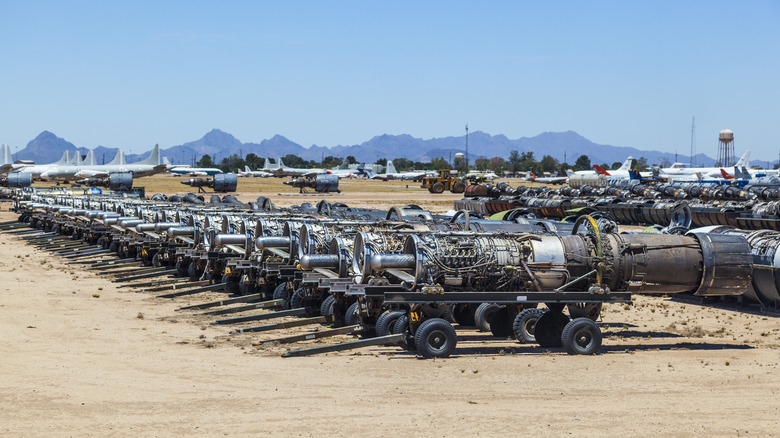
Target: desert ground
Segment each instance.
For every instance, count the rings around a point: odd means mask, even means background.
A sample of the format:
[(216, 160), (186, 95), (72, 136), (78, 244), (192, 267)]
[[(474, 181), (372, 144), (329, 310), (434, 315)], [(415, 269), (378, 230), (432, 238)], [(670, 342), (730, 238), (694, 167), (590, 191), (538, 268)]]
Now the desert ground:
[[(599, 321), (606, 336), (599, 355), (578, 356), (495, 338), (471, 329), (458, 329), (459, 343), (454, 355), (447, 359), (423, 360), (397, 347), (375, 347), (301, 358), (280, 358), (281, 353), (298, 346), (253, 346), (260, 341), (306, 330), (300, 328), (260, 334), (227, 334), (232, 327), (210, 325), (211, 319), (176, 308), (225, 297), (216, 292), (173, 299), (154, 298), (155, 292), (121, 287), (103, 275), (26, 244), (10, 233), (0, 233), (0, 434), (4, 436), (374, 436), (532, 436), (777, 436), (780, 432), (780, 325), (777, 317), (745, 308), (721, 306), (706, 307), (670, 297), (636, 297), (634, 305), (608, 305)], [(447, 211), (459, 194), (432, 195), (411, 182), (343, 181), (341, 194), (300, 194), (276, 180), (257, 179), (240, 179), (238, 198), (247, 202), (264, 195), (280, 206), (325, 200), (361, 207), (388, 208), (393, 205), (416, 204), (436, 212)], [(147, 187), (147, 194), (187, 192), (176, 177), (156, 176), (139, 182)], [(0, 202), (0, 223), (15, 219), (8, 202)], [(345, 335), (330, 342), (353, 339)]]

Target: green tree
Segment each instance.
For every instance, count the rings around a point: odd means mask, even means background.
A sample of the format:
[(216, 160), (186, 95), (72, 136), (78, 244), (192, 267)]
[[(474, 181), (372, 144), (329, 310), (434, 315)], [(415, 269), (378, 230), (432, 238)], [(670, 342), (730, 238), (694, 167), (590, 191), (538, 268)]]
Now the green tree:
[(494, 172), (499, 175), (504, 172), (507, 168), (507, 163), (505, 159), (500, 157), (494, 157), (489, 160), (488, 168)]
[(344, 160), (340, 157), (330, 156), (325, 156), (321, 164), (322, 168), (330, 168), (340, 166)]
[(346, 157), (348, 164), (358, 164), (358, 162), (354, 156), (350, 155)]
[(244, 159), (247, 165), (253, 170), (260, 168), (262, 168), (265, 160), (253, 153), (248, 153)]
[(621, 167), (623, 163), (621, 162), (615, 162), (609, 167), (603, 166), (605, 169), (616, 170)]
[(392, 160), (396, 170), (400, 172), (405, 170), (410, 169), (415, 165), (412, 161), (405, 158), (396, 158)]
[(573, 169), (578, 171), (581, 170), (588, 170), (592, 168), (592, 166), (590, 158), (586, 155), (582, 155), (577, 158), (577, 159), (574, 164)]
[(560, 163), (554, 158), (548, 155), (544, 155), (539, 163), (539, 167), (541, 168), (543, 172), (550, 173), (557, 173), (558, 168), (560, 167)]
[(637, 160), (636, 161), (635, 168), (640, 171), (647, 171), (649, 168), (647, 158), (643, 157), (641, 157)]
[(307, 168), (308, 164), (304, 159), (297, 155), (291, 154), (283, 156), (282, 160), (286, 166), (290, 167), (301, 168)]
[(382, 166), (386, 166), (388, 161), (387, 158), (380, 158), (374, 163)]
[(432, 168), (435, 170), (443, 169), (447, 169), (451, 167), (450, 166), (448, 162), (442, 157), (438, 158), (435, 158), (431, 160)]
[(216, 165), (215, 164), (212, 160), (211, 156), (208, 154), (204, 154), (196, 163), (196, 167), (213, 167)]
[(220, 169), (224, 172), (233, 172), (239, 169), (243, 169), (243, 168), (246, 163), (238, 154), (234, 154), (227, 157), (223, 158), (219, 166)]
[(489, 161), (487, 158), (481, 157), (477, 158), (474, 162), (475, 168), (480, 171), (484, 171), (488, 169), (489, 167)]

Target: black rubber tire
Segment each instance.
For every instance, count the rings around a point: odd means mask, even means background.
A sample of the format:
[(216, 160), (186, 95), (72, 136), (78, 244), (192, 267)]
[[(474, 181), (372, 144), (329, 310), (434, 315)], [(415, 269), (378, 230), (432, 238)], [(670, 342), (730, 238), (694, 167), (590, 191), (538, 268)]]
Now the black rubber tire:
[(469, 327), (475, 326), (474, 313), (475, 315), (475, 306), (468, 304), (460, 304), (453, 307), (453, 317), (460, 326)]
[(151, 262), (153, 267), (161, 267), (162, 265), (162, 263), (160, 261), (160, 253), (158, 252), (156, 252), (152, 258)]
[(185, 277), (188, 276), (188, 272), (186, 263), (181, 262), (177, 262), (175, 266), (175, 267), (177, 271), (177, 275), (181, 277)]
[(465, 192), (466, 184), (461, 181), (456, 183), (452, 186), (451, 192), (456, 194)]
[(582, 317), (571, 320), (565, 327), (562, 334), (562, 344), (567, 353), (573, 355), (589, 355), (596, 354), (600, 349), (602, 342), (602, 335), (600, 329), (594, 321), (586, 317)]
[(493, 303), (482, 303), (476, 309), (474, 318), (475, 324), (480, 331), (487, 332), (491, 331), (489, 322), (491, 317), (494, 312), (502, 307), (498, 305)]
[(292, 309), (303, 308), (305, 299), (305, 293), (303, 288), (297, 288), (293, 293), (290, 299), (290, 308)]
[(113, 252), (117, 252), (119, 248), (116, 242), (113, 241), (109, 244), (108, 249), (109, 251)]
[(596, 321), (599, 319), (602, 308), (602, 303), (574, 303), (567, 305), (567, 309), (571, 318), (575, 319), (584, 317)]
[(375, 328), (377, 336), (383, 336), (390, 335), (394, 327), (396, 322), (401, 316), (405, 315), (405, 312), (397, 311), (386, 311), (379, 316), (376, 322)]
[(536, 323), (541, 315), (545, 313), (545, 309), (529, 308), (522, 311), (515, 317), (513, 324), (513, 331), (518, 342), (523, 343), (536, 343), (536, 339), (534, 334), (534, 330)]
[(417, 329), (414, 337), (417, 350), (417, 354), (425, 358), (445, 358), (450, 356), (456, 347), (457, 341), (457, 336), (455, 330), (451, 324), (445, 320), (440, 318), (434, 318), (423, 321)]
[(548, 311), (539, 317), (535, 325), (534, 334), (536, 341), (542, 348), (557, 348), (562, 346), (562, 333), (564, 328), (569, 321), (569, 317), (560, 312)]
[(249, 295), (255, 293), (255, 288), (254, 284), (252, 284), (244, 282), (243, 277), (239, 282), (239, 289), (238, 293), (241, 295)]
[(225, 283), (224, 290), (227, 293), (236, 295), (240, 294), (239, 287), (239, 282), (240, 278), (237, 276), (233, 276), (223, 275), (221, 278), (222, 283)]
[(513, 319), (509, 312), (508, 306), (500, 306), (500, 308), (492, 313), (489, 318), (490, 331), (495, 336), (501, 338), (514, 338), (513, 325)]
[(273, 299), (278, 300), (280, 299), (284, 301), (283, 305), (280, 307), (284, 310), (289, 309), (288, 290), (287, 286), (288, 284), (287, 282), (283, 282), (276, 286), (273, 292)]
[(201, 276), (201, 272), (197, 270), (195, 261), (191, 261), (187, 269), (187, 272), (189, 277), (191, 281), (195, 281), (199, 280)]
[(356, 301), (348, 307), (345, 316), (345, 325), (348, 326), (360, 324), (359, 306), (359, 302)]
[(435, 183), (431, 188), (431, 192), (433, 193), (440, 194), (444, 192), (444, 185), (441, 183)]
[(332, 316), (334, 312), (335, 296), (333, 295), (328, 295), (322, 302), (320, 306), (320, 314), (323, 316)]
[(404, 334), (405, 338), (399, 342), (399, 346), (403, 349), (409, 351), (415, 351), (414, 338), (410, 335), (409, 330), (409, 322), (408, 317), (405, 313), (398, 318), (393, 326), (392, 330), (392, 334)]

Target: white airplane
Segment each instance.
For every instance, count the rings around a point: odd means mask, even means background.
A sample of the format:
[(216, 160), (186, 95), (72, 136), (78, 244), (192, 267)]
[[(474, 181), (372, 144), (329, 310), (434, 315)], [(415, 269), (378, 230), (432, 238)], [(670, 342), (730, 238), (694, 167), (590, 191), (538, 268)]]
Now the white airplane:
[(417, 171), (397, 172), (392, 160), (388, 160), (386, 168), (386, 172), (382, 174), (377, 174), (371, 177), (373, 179), (380, 179), (385, 181), (390, 180), (414, 180), (422, 178), (428, 175), (428, 171)]
[(53, 170), (59, 166), (68, 166), (72, 165), (69, 151), (65, 150), (61, 159), (55, 162), (46, 164), (41, 164), (23, 165), (18, 167), (14, 165), (11, 166), (8, 171), (19, 171), (31, 174), (33, 179), (41, 179), (41, 175), (46, 172)]
[(266, 166), (260, 170), (271, 173), (277, 177), (285, 177), (308, 176), (327, 173), (324, 169), (294, 168), (285, 166), (281, 157), (278, 157), (276, 165), (270, 165), (270, 158), (266, 160)]
[(465, 178), (471, 178), (484, 179), (493, 180), (499, 178), (499, 176), (493, 172), (491, 171), (485, 172), (481, 172), (474, 170), (468, 172), (465, 176)]
[(631, 170), (633, 160), (633, 156), (629, 156), (619, 168), (615, 170), (607, 170), (603, 169), (600, 165), (596, 164), (592, 166), (595, 170), (585, 170), (577, 171), (573, 172), (573, 175), (583, 176), (584, 175), (604, 175), (610, 177), (629, 178), (629, 170)]
[(166, 171), (167, 165), (160, 162), (159, 145), (155, 145), (149, 157), (145, 160), (130, 164), (122, 163), (124, 155), (120, 150), (110, 164), (100, 165), (95, 164), (94, 152), (90, 151), (83, 161), (77, 151), (75, 160), (68, 160), (67, 150), (60, 162), (39, 166), (41, 165), (26, 166), (18, 169), (22, 172), (32, 173), (35, 179), (57, 180), (68, 181), (80, 178), (97, 177), (105, 177), (113, 173), (133, 173), (134, 177), (147, 176)]
[[(682, 163), (675, 163), (668, 168), (660, 169), (660, 177), (676, 181), (690, 181), (695, 174), (700, 174), (706, 179), (717, 179), (722, 178), (721, 170), (725, 167), (688, 167)], [(740, 168), (744, 167), (749, 169), (749, 158), (751, 151), (747, 150), (735, 165), (734, 167)]]
[(365, 163), (362, 163), (355, 168), (349, 168), (346, 158), (338, 168), (329, 169), (325, 169), (325, 173), (337, 176), (339, 179), (344, 178), (357, 178), (361, 177), (370, 178), (376, 174), (373, 169), (367, 168)]
[(568, 181), (569, 176), (571, 176), (574, 172), (570, 170), (567, 170), (567, 176), (563, 177), (564, 176), (548, 177), (537, 177), (533, 171), (529, 171), (526, 180), (533, 182), (545, 183), (552, 184), (562, 184)]
[(215, 168), (208, 168), (192, 167), (189, 165), (174, 165), (170, 164), (167, 158), (163, 158), (163, 162), (167, 165), (168, 172), (177, 175), (202, 176), (206, 176), (223, 173), (221, 169)]
[(237, 176), (242, 177), (261, 177), (265, 178), (275, 176), (271, 173), (260, 170), (256, 171), (252, 171), (248, 165), (245, 166), (243, 171), (239, 170)]

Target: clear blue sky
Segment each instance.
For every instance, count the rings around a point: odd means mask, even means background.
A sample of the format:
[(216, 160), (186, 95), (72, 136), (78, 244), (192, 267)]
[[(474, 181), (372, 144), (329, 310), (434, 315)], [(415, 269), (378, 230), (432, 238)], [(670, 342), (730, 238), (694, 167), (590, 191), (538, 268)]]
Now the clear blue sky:
[(752, 148), (754, 158), (777, 160), (780, 141), (780, 1), (491, 1), (483, 2), (433, 1), (244, 1), (0, 1), (0, 142), (20, 148), (45, 129), (82, 147), (104, 145), (141, 153), (157, 143), (166, 148), (199, 138), (213, 127), (225, 130), (245, 142), (258, 142), (279, 133), (304, 146), (357, 144), (379, 134), (408, 134), (424, 138), (462, 135), (465, 127), (515, 138), (571, 129), (598, 143), (689, 153), (692, 115), (696, 117), (697, 151), (715, 157), (719, 129), (734, 129), (737, 155)]

